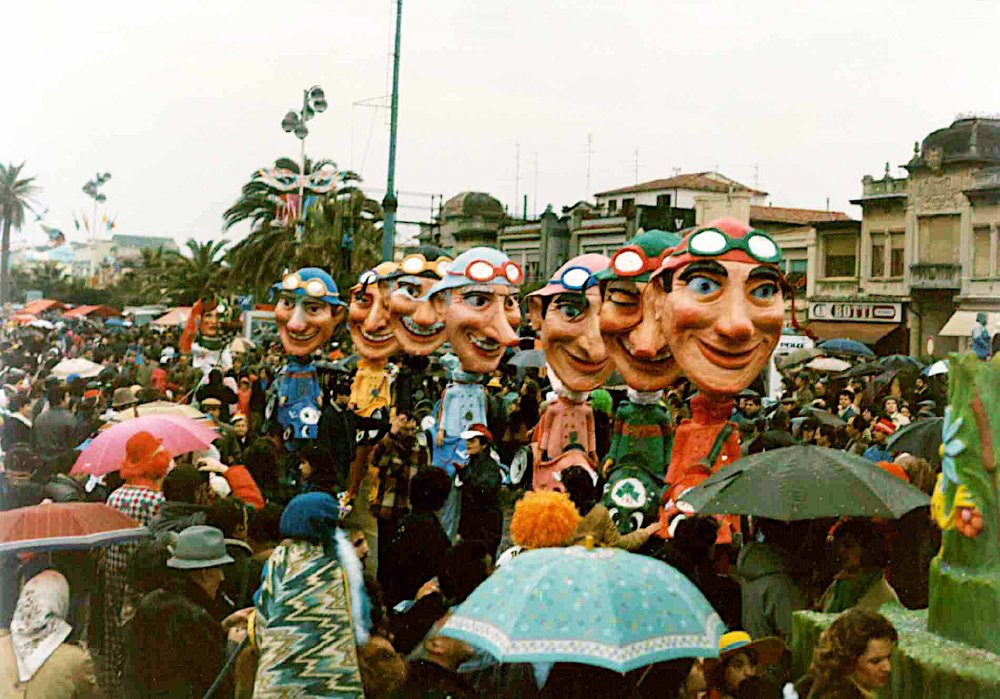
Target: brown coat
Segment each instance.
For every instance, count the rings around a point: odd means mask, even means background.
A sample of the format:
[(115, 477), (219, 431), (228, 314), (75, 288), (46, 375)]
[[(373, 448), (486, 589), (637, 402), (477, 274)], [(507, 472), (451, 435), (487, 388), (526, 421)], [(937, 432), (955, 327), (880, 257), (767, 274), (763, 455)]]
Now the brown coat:
[(592, 536), (595, 544), (600, 546), (620, 548), (630, 551), (634, 551), (640, 548), (648, 541), (650, 534), (641, 530), (635, 531), (623, 536), (618, 531), (607, 508), (603, 504), (597, 503), (587, 514), (577, 526), (571, 539), (571, 544), (582, 544), (588, 535)]
[(0, 637), (0, 696), (11, 699), (89, 699), (103, 696), (97, 684), (92, 660), (87, 652), (78, 646), (66, 643), (58, 647), (26, 684), (19, 682), (16, 661), (9, 632), (4, 631)]

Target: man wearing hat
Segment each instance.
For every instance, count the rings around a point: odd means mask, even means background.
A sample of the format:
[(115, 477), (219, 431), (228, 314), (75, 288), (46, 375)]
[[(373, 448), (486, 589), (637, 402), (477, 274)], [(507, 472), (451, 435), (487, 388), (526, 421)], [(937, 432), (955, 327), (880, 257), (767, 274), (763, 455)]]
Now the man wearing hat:
[(872, 438), (872, 444), (863, 453), (864, 458), (874, 463), (884, 461), (891, 462), (893, 459), (891, 451), (886, 448), (886, 443), (889, 437), (895, 433), (896, 428), (891, 419), (885, 417), (881, 417), (873, 423), (871, 430)]
[(215, 619), (219, 621), (226, 617), (231, 610), (217, 599), (219, 587), (225, 578), (224, 566), (233, 563), (234, 559), (227, 553), (223, 534), (218, 528), (196, 524), (181, 531), (171, 549), (171, 556), (166, 563), (169, 568), (182, 571), (183, 575), (180, 592), (191, 601), (205, 609)]
[(484, 550), (491, 558), (495, 557), (502, 535), (502, 513), (499, 500), (500, 482), (500, 467), (491, 454), (493, 435), (484, 424), (474, 423), (462, 435), (469, 457), (468, 464), (459, 465), (458, 479), (461, 495), (461, 515), (458, 532), (463, 541), (471, 541), (482, 545)]
[(776, 665), (780, 660), (785, 649), (783, 642), (778, 637), (768, 637), (752, 640), (750, 635), (744, 631), (732, 631), (720, 636), (718, 658), (707, 658), (704, 662), (705, 677), (708, 687), (707, 699), (733, 699), (739, 695), (740, 685), (749, 678), (758, 676), (765, 668)]

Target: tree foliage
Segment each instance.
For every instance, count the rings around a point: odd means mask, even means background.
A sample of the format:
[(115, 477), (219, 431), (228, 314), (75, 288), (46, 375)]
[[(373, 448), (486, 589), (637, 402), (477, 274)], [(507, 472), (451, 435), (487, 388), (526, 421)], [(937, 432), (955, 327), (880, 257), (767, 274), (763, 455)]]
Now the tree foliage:
[(0, 227), (2, 227), (2, 241), (0, 241), (0, 302), (10, 300), (8, 277), (10, 266), (10, 231), (21, 228), (24, 223), (25, 212), (32, 209), (40, 189), (35, 182), (35, 178), (22, 177), (22, 173), (25, 163), (18, 165), (11, 164), (7, 165), (0, 164)]
[[(381, 221), (383, 217), (380, 204), (366, 196), (358, 186), (360, 179), (354, 172), (338, 173), (339, 188), (327, 194), (320, 195), (305, 214), (304, 231), (301, 240), (296, 240), (295, 229), (275, 221), (276, 199), (281, 192), (258, 179), (255, 172), (243, 187), (240, 196), (224, 214), (224, 226), (228, 229), (242, 222), (250, 222), (251, 234), (230, 249), (225, 258), (231, 267), (230, 279), (235, 290), (253, 293), (258, 300), (266, 300), (269, 287), (279, 279), (284, 270), (312, 266), (324, 268), (330, 272), (342, 289), (350, 286), (359, 272), (376, 265), (381, 259)], [(304, 170), (307, 174), (335, 164), (328, 160), (311, 161), (307, 159)], [(287, 158), (279, 158), (273, 166), (299, 173), (299, 164)], [(353, 241), (353, 250), (347, 252), (342, 246), (346, 232)]]

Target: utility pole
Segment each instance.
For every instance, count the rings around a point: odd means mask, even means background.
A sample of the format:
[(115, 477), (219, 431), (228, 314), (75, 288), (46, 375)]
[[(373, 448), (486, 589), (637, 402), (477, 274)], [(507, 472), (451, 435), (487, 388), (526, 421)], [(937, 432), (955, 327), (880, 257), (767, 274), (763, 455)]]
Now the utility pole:
[(391, 261), (394, 256), (394, 238), (397, 207), (398, 203), (395, 191), (395, 169), (398, 115), (398, 97), (401, 36), (401, 22), (402, 0), (396, 0), (396, 16), (395, 39), (393, 59), (393, 73), (390, 112), (390, 130), (387, 184), (386, 192), (382, 204), (385, 215), (383, 229), (382, 256), (384, 261)]
[(634, 174), (635, 184), (638, 185), (639, 183), (639, 150), (636, 146), (634, 153)]

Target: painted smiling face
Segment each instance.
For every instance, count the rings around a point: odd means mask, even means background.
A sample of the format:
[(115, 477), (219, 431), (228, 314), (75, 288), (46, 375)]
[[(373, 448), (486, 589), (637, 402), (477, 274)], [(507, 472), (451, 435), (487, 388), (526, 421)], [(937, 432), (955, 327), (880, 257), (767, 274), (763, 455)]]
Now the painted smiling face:
[(391, 328), (400, 346), (405, 353), (413, 355), (428, 355), (434, 352), (445, 340), (445, 324), (436, 311), (433, 304), (424, 297), (437, 280), (433, 278), (414, 275), (405, 275), (388, 281), (390, 320)]
[[(764, 368), (780, 337), (784, 309), (781, 276), (775, 264), (781, 253), (771, 239), (734, 221), (722, 220), (710, 223), (688, 235), (674, 258), (663, 263), (670, 274), (663, 275), (656, 285), (660, 323), (676, 359), (684, 373), (706, 396), (719, 399), (732, 396), (747, 388)], [(702, 252), (693, 254), (683, 248), (697, 240), (693, 237), (708, 230)], [(716, 256), (708, 253), (718, 249)]]
[(506, 348), (517, 345), (518, 337), (515, 328), (520, 324), (520, 311), (516, 289), (505, 286), (486, 284), (476, 284), (459, 287), (433, 296), (431, 301), (444, 319), (446, 336), (464, 371), (476, 373), (489, 373), (497, 369)]
[(601, 300), (600, 292), (593, 275), (607, 268), (609, 260), (606, 256), (590, 253), (571, 259), (556, 272), (545, 287), (531, 295), (529, 308), (533, 326), (539, 331), (541, 347), (545, 354), (547, 362), (558, 378), (568, 389), (575, 391), (588, 391), (600, 387), (615, 369), (602, 340), (599, 323)]
[(342, 308), (335, 308), (322, 300), (283, 291), (277, 301), (274, 312), (279, 337), (286, 354), (294, 356), (308, 356), (321, 347), (330, 340), (337, 325), (343, 320), (344, 312)]
[(399, 344), (390, 327), (390, 316), (388, 304), (388, 285), (384, 280), (356, 286), (351, 291), (347, 322), (349, 331), (355, 346), (360, 355), (371, 361), (385, 361), (399, 350)]
[(220, 321), (219, 316), (219, 312), (217, 308), (212, 308), (202, 314), (199, 327), (200, 334), (209, 338), (213, 338), (217, 336), (219, 332), (219, 327)]
[(609, 268), (597, 276), (602, 282), (602, 302), (599, 319), (600, 330), (607, 351), (616, 367), (629, 387), (644, 392), (664, 389), (674, 383), (680, 375), (680, 370), (671, 354), (669, 346), (656, 317), (656, 305), (649, 281), (652, 271), (658, 268), (663, 255), (681, 239), (678, 235), (657, 230), (650, 230), (638, 234), (613, 256)]

